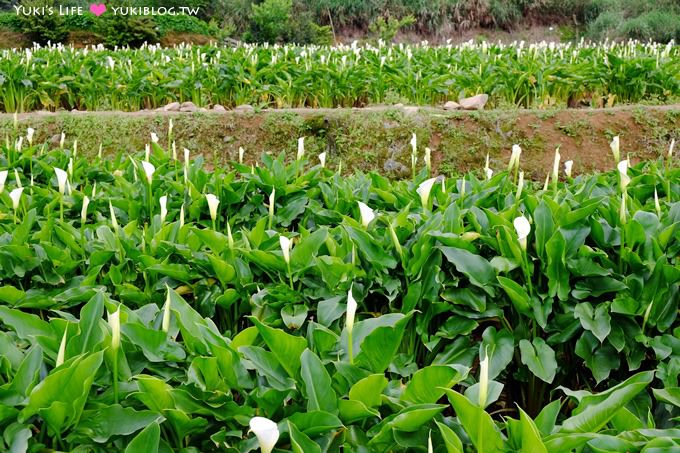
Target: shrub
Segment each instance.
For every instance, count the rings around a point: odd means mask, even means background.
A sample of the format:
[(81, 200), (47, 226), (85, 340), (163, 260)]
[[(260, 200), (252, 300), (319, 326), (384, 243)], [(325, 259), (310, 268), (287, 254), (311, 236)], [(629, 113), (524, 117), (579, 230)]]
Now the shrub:
[(5, 29), (13, 31), (21, 31), (21, 23), (18, 16), (13, 12), (4, 12), (0, 14), (0, 29)]
[(292, 0), (266, 0), (258, 5), (252, 4), (252, 13), (250, 25), (250, 40), (261, 42), (268, 42), (272, 43), (286, 41), (291, 31), (291, 22)]
[[(62, 42), (68, 37), (68, 30), (64, 22), (63, 17), (58, 14), (35, 14), (26, 15), (20, 14), (17, 16), (20, 26), (20, 31), (28, 35), (32, 40), (41, 44), (45, 44), (49, 41), (53, 43)], [(20, 5), (26, 8), (52, 8), (56, 10), (56, 6), (54, 0), (23, 0)]]
[(158, 34), (155, 22), (151, 17), (136, 17), (113, 15), (104, 15), (98, 19), (95, 31), (102, 36), (104, 42), (108, 47), (123, 46), (129, 46), (134, 47), (139, 46), (146, 42), (151, 43), (156, 42), (158, 38)]
[(400, 19), (393, 18), (391, 17), (386, 19), (382, 17), (380, 17), (374, 22), (369, 25), (369, 32), (375, 37), (387, 42), (391, 42), (399, 31), (403, 28), (413, 25), (416, 21), (413, 16), (409, 15)]
[(174, 16), (169, 15), (165, 16), (159, 16), (155, 17), (155, 21), (158, 28), (158, 33), (162, 36), (170, 32), (185, 33), (190, 33), (208, 35), (214, 34), (214, 31), (209, 24), (196, 17), (188, 15), (178, 15)]

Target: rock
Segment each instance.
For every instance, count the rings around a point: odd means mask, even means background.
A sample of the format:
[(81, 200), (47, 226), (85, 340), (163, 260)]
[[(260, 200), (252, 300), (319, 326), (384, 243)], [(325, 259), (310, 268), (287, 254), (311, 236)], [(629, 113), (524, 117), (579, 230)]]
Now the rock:
[(244, 104), (236, 107), (235, 107), (234, 111), (240, 113), (252, 113), (254, 112), (254, 108), (250, 105), (248, 104)]
[(385, 171), (389, 172), (394, 173), (401, 176), (407, 175), (409, 173), (409, 169), (403, 164), (391, 158), (386, 160), (383, 167)]
[(203, 112), (207, 112), (208, 110), (207, 108), (201, 107), (197, 109), (199, 110), (197, 111)]
[(419, 107), (415, 106), (405, 106), (404, 105), (403, 110), (406, 115), (414, 115), (418, 113), (419, 109)]
[(198, 110), (197, 106), (192, 102), (188, 101), (183, 103), (180, 106), (180, 111), (183, 112), (195, 112)]
[(402, 103), (396, 103), (398, 104), (394, 104), (393, 107), (396, 108), (403, 108), (404, 106), (404, 104)]
[(461, 107), (466, 110), (482, 110), (489, 99), (487, 94), (480, 94), (478, 95), (467, 98), (464, 98), (459, 101)]
[(456, 102), (452, 101), (448, 101), (443, 105), (444, 110), (457, 110), (461, 108), (461, 105)]
[(219, 104), (215, 104), (213, 107), (213, 111), (218, 112), (226, 112), (226, 108), (223, 106)]
[(61, 139), (61, 134), (54, 134), (50, 139), (50, 144), (55, 147), (58, 146), (59, 146)]
[(168, 104), (161, 109), (164, 111), (180, 111), (181, 106), (179, 102), (173, 102)]
[(226, 143), (231, 143), (235, 140), (233, 136), (226, 136), (224, 137), (223, 138), (223, 142)]

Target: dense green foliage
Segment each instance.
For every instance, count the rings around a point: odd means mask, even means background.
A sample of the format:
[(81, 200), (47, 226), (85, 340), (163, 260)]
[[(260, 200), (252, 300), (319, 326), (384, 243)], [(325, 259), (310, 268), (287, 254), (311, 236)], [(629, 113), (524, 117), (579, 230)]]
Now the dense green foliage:
[(510, 167), (446, 180), (429, 178), (429, 153), (423, 158), (414, 135), (414, 180), (393, 182), (375, 173), (343, 176), (304, 154), (304, 140), (293, 163), (265, 154), (258, 168), (231, 162), (206, 170), (204, 158), (177, 160), (157, 143), (173, 143), (170, 131), (141, 155), (119, 155), (112, 160), (86, 159), (65, 143), (52, 151), (16, 134), (0, 154), (3, 188), (0, 198), (0, 419), (2, 449), (48, 448), (95, 451), (160, 451), (192, 447), (193, 451), (252, 451), (258, 446), (247, 425), (254, 414), (278, 422), (278, 451), (426, 451), (429, 438), (436, 452), (484, 451), (648, 451), (680, 449), (679, 335), (680, 269), (680, 174), (671, 152), (659, 160), (596, 175), (561, 176), (559, 156), (546, 186), (523, 182), (519, 149), (514, 149)]
[[(150, 46), (135, 50), (78, 49), (58, 47), (6, 52), (0, 63), (0, 107), (7, 112), (42, 109), (117, 110), (135, 110), (160, 107), (172, 101), (191, 101), (200, 106), (248, 104), (273, 107), (345, 107), (387, 102), (396, 99), (419, 105), (436, 104), (480, 93), (489, 93), (491, 106), (512, 104), (522, 107), (563, 106), (575, 99), (587, 99), (594, 105), (638, 102), (648, 100), (662, 101), (680, 95), (680, 47), (631, 43), (598, 45), (527, 45), (520, 43), (510, 46), (466, 43), (460, 46), (342, 46), (338, 47), (244, 46), (221, 48), (216, 46), (161, 48)], [(116, 18), (103, 20), (110, 25), (115, 37), (122, 33)], [(120, 39), (130, 39), (135, 34), (127, 33)]]

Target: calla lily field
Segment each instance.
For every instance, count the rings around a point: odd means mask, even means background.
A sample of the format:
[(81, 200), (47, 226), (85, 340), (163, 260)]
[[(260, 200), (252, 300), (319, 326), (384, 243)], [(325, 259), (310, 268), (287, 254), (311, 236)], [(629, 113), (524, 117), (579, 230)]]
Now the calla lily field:
[(243, 163), (250, 150), (241, 148), (238, 161), (210, 168), (201, 154), (187, 149), (178, 161), (175, 142), (165, 148), (155, 140), (139, 153), (87, 158), (64, 136), (59, 146), (33, 142), (33, 129), (17, 128), (0, 154), (0, 451), (156, 452), (543, 452), (678, 451), (680, 447), (680, 321), (680, 170), (672, 147), (655, 161), (631, 162), (625, 141), (615, 138), (611, 146), (611, 172), (581, 175), (572, 161), (561, 166), (559, 149), (543, 183), (523, 179), (521, 147), (513, 144), (510, 163), (497, 169), (480, 155), (478, 170), (449, 179), (431, 174), (430, 153), (412, 140), (412, 178), (392, 181), (376, 173), (342, 174), (337, 158), (307, 154), (301, 137), (296, 158), (262, 152), (254, 165)]

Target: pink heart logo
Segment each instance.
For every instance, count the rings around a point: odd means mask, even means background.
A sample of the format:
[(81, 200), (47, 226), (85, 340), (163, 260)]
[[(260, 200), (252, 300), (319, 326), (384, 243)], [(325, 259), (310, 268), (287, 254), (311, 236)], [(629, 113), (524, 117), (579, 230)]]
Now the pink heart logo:
[(105, 4), (101, 3), (103, 4), (90, 4), (89, 10), (97, 17), (101, 15), (105, 12), (107, 8), (106, 8)]

